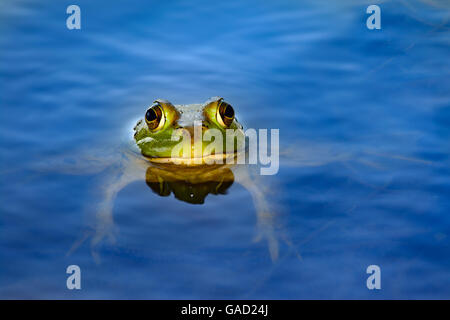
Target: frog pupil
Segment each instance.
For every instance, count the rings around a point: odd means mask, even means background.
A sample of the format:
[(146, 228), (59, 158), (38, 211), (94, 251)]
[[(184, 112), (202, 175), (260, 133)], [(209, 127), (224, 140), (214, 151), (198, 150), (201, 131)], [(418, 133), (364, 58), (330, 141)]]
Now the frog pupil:
[(153, 121), (157, 119), (157, 115), (154, 109), (152, 108), (150, 109), (146, 112), (146, 118), (148, 122), (149, 122)]
[(229, 118), (233, 118), (234, 116), (234, 109), (229, 105), (228, 104), (225, 108), (224, 116)]

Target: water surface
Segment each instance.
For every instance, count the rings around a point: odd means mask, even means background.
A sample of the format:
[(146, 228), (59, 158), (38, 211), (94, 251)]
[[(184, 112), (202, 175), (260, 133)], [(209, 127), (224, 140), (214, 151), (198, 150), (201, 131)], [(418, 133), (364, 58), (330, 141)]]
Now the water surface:
[[(1, 158), (0, 209), (0, 298), (126, 298), (150, 299), (211, 298), (317, 299), (450, 298), (450, 125), (449, 4), (445, 1), (385, 1), (381, 3), (383, 29), (370, 31), (366, 27), (368, 1), (170, 1), (77, 1), (82, 13), (82, 30), (67, 30), (65, 8), (73, 2), (5, 0), (0, 3), (0, 152)], [(131, 128), (155, 98), (165, 98), (176, 104), (198, 103), (217, 95), (227, 98), (246, 128), (279, 128), (282, 157), (279, 174), (265, 179), (272, 191), (270, 199), (278, 215), (274, 224), (279, 241), (279, 258), (272, 262), (266, 241), (254, 242), (257, 231), (255, 211), (249, 192), (235, 183), (222, 195), (207, 195), (204, 205), (195, 205), (155, 194), (143, 180), (129, 184), (118, 194), (113, 213), (117, 232), (115, 244), (104, 240), (98, 250), (100, 263), (93, 257), (89, 238), (80, 243), (89, 228), (90, 208), (99, 200), (94, 187), (107, 172), (78, 174), (59, 172), (58, 160), (82, 162), (89, 157), (115, 157), (115, 147), (130, 138)], [(82, 268), (82, 291), (67, 291), (65, 269), (72, 263)], [(382, 291), (369, 291), (366, 287), (366, 268), (373, 263), (382, 269)]]

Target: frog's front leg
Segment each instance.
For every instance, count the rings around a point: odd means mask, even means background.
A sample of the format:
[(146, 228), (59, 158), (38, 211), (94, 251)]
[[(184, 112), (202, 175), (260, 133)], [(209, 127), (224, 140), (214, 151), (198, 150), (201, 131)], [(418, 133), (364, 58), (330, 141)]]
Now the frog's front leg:
[[(89, 205), (88, 212), (93, 214), (91, 223), (93, 231), (90, 235), (91, 237), (91, 251), (95, 261), (98, 263), (100, 260), (98, 253), (99, 246), (106, 237), (111, 243), (115, 243), (115, 238), (116, 228), (114, 222), (113, 214), (114, 202), (119, 192), (129, 184), (138, 180), (145, 179), (145, 171), (148, 165), (146, 161), (133, 156), (125, 154), (120, 162), (106, 170), (95, 185), (92, 191), (92, 196), (95, 200)], [(75, 244), (71, 251), (80, 245), (84, 238), (80, 243)], [(85, 238), (89, 237), (89, 234), (84, 237)]]
[(267, 185), (262, 184), (261, 177), (256, 174), (252, 174), (250, 166), (240, 165), (233, 168), (233, 172), (235, 176), (235, 181), (240, 184), (250, 192), (256, 210), (258, 233), (256, 240), (258, 241), (263, 238), (265, 238), (269, 247), (269, 251), (272, 261), (277, 260), (279, 255), (279, 242), (277, 237), (275, 225), (276, 223), (276, 214), (274, 208), (270, 204), (268, 200), (268, 193), (269, 195)]

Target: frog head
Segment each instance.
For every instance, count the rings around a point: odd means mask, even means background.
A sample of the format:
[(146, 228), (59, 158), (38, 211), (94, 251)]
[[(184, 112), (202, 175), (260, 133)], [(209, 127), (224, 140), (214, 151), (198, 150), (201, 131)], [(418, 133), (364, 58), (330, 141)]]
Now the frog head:
[[(236, 119), (233, 107), (222, 98), (214, 97), (202, 104), (174, 105), (167, 100), (157, 99), (146, 111), (144, 118), (138, 121), (134, 129), (134, 138), (143, 155), (155, 162), (176, 162), (178, 156), (185, 158), (187, 156), (192, 159), (198, 158), (200, 148), (202, 160), (208, 157), (220, 158), (242, 150), (245, 141), (242, 126)], [(183, 150), (182, 156), (173, 152), (183, 139), (190, 139), (189, 151)], [(218, 138), (222, 138), (221, 148), (207, 148), (213, 142), (218, 143)], [(227, 147), (226, 142), (233, 135), (233, 148)], [(215, 133), (204, 140), (208, 131)]]

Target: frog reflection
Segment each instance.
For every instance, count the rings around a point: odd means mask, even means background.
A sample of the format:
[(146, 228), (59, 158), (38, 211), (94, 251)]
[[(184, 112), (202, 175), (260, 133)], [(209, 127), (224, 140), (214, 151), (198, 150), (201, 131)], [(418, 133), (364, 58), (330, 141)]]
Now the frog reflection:
[(210, 194), (216, 195), (225, 194), (234, 181), (234, 173), (227, 167), (219, 167), (215, 169), (210, 169), (205, 172), (203, 168), (197, 168), (190, 170), (185, 169), (183, 173), (171, 170), (167, 167), (163, 168), (154, 166), (149, 166), (146, 173), (146, 184), (157, 194), (164, 197), (172, 194), (179, 200), (192, 204), (203, 204), (206, 197)]

